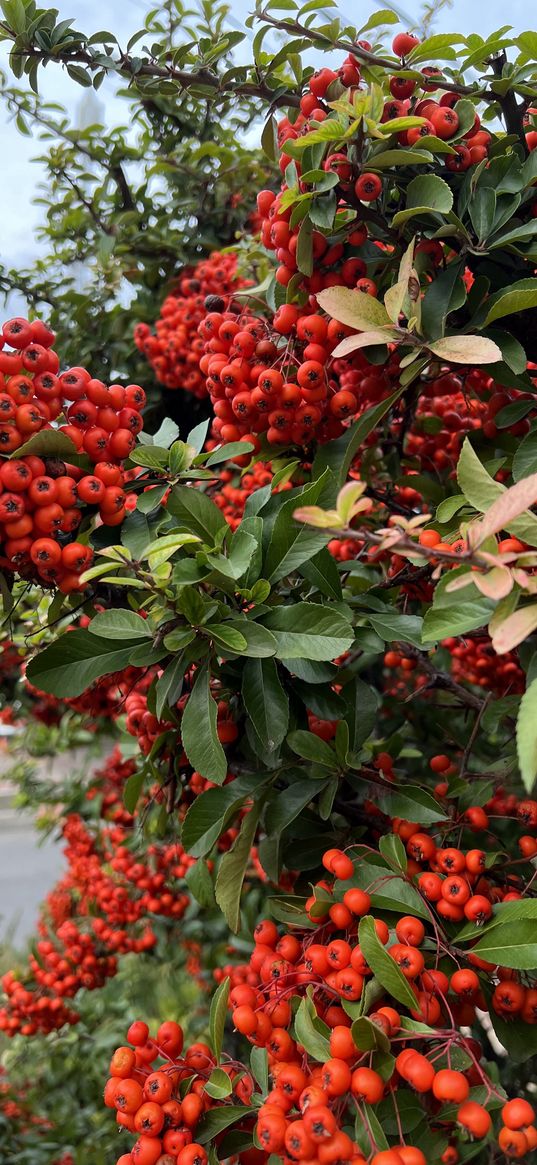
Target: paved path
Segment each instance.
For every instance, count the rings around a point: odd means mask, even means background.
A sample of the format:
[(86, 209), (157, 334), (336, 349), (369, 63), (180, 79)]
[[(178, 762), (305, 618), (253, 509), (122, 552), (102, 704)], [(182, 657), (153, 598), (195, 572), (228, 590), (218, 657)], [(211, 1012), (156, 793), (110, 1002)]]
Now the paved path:
[[(0, 944), (7, 940), (20, 950), (34, 933), (40, 903), (55, 884), (65, 867), (61, 844), (54, 840), (54, 836), (47, 840), (34, 828), (32, 813), (19, 812), (12, 808), (13, 788), (3, 776), (13, 762), (7, 754), (0, 752)], [(90, 771), (100, 763), (93, 755), (89, 761), (84, 749), (62, 754), (57, 759), (43, 758), (34, 762), (37, 770), (41, 769), (43, 776), (50, 780), (54, 773), (64, 776), (73, 771)], [(103, 742), (104, 755), (109, 751), (108, 742)]]
[(19, 950), (35, 931), (39, 904), (60, 876), (64, 866), (61, 846), (51, 840), (44, 841), (34, 830), (32, 816), (4, 808), (0, 812), (0, 941), (7, 939)]

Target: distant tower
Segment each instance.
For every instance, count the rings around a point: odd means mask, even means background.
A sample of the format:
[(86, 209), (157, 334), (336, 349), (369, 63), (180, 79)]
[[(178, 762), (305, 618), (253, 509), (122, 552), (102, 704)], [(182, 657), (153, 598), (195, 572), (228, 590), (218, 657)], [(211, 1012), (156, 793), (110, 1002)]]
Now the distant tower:
[(83, 130), (87, 128), (91, 125), (100, 124), (105, 125), (105, 104), (97, 95), (94, 89), (85, 89), (77, 105), (73, 124), (73, 128)]

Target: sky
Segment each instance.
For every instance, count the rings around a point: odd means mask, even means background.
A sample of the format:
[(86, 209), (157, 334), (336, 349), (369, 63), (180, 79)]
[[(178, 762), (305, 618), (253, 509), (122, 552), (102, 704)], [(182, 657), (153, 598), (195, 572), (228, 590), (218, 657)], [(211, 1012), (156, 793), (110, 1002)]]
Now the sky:
[[(0, 184), (0, 259), (8, 267), (29, 266), (41, 249), (35, 233), (43, 211), (31, 203), (44, 170), (31, 159), (42, 150), (39, 139), (22, 137), (0, 103), (0, 142), (3, 160), (3, 180)], [(531, 27), (533, 6), (525, 0), (452, 0), (451, 6), (440, 10), (432, 28), (435, 33), (454, 31), (477, 32), (483, 37), (509, 21), (518, 33)], [(61, 19), (73, 18), (76, 26), (87, 34), (104, 29), (112, 30), (123, 45), (143, 25), (145, 13), (158, 5), (156, 0), (89, 0), (54, 0)], [(45, 99), (62, 103), (75, 123), (87, 118), (88, 90), (84, 90), (71, 80), (61, 66), (51, 65), (40, 71), (40, 89)], [(98, 94), (101, 120), (110, 126), (124, 123), (126, 105), (115, 96), (113, 81), (105, 81)], [(369, 0), (342, 0), (339, 6), (341, 14), (351, 23), (363, 23), (371, 12), (390, 5), (385, 0), (374, 3)], [(252, 0), (232, 0), (231, 9), (234, 27), (244, 29), (244, 20), (253, 6)], [(414, 0), (397, 0), (394, 7), (411, 18), (421, 10)], [(7, 71), (8, 48), (0, 42), (0, 69)], [(91, 121), (96, 121), (94, 106)], [(95, 95), (89, 99), (95, 103)]]

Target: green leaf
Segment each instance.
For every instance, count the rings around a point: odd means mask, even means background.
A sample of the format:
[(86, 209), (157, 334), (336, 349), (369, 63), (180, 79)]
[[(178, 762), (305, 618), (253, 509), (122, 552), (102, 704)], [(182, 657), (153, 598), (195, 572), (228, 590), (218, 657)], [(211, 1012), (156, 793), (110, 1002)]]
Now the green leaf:
[(296, 780), (299, 770), (289, 770), (286, 776), (292, 780), (285, 790), (277, 794), (268, 806), (265, 817), (266, 834), (273, 836), (279, 834), (291, 824), (296, 818), (325, 787), (326, 782), (313, 782), (309, 777)]
[(518, 715), (516, 732), (518, 761), (523, 783), (528, 792), (532, 790), (537, 774), (537, 679), (534, 679), (527, 689), (522, 698)]
[(433, 606), (427, 610), (423, 621), (422, 640), (423, 644), (433, 643), (450, 636), (458, 636), (485, 626), (488, 622), (496, 606), (495, 602), (481, 597), (466, 601), (462, 601), (460, 593), (452, 596), (452, 605), (442, 604), (441, 608)]
[(240, 929), (240, 904), (243, 882), (247, 867), (250, 860), (250, 852), (256, 833), (260, 809), (258, 805), (254, 805), (243, 819), (238, 836), (230, 850), (225, 853), (221, 859), (215, 886), (215, 894), (216, 900), (231, 930), (235, 933)]
[(183, 747), (192, 766), (196, 770), (205, 778), (221, 785), (227, 776), (227, 762), (224, 750), (217, 736), (217, 705), (210, 692), (208, 667), (204, 666), (198, 670), (193, 688), (186, 705), (181, 722), (181, 735)]
[[(295, 1038), (304, 1048), (307, 1053), (318, 1062), (323, 1063), (330, 1058), (330, 1043), (328, 1037), (317, 1029), (322, 1023), (317, 1015), (314, 1003), (309, 996), (305, 996), (300, 1003), (294, 1019)], [(321, 1025), (328, 1032), (325, 1024)]]
[(487, 312), (484, 322), (484, 326), (508, 315), (513, 315), (537, 306), (537, 279), (528, 278), (515, 282), (505, 289), (490, 296), (487, 302)]
[(491, 963), (520, 970), (534, 971), (537, 966), (537, 929), (533, 920), (522, 920), (508, 923), (499, 926), (483, 936), (473, 949), (474, 953)]
[(406, 872), (408, 862), (405, 849), (400, 837), (395, 834), (387, 834), (380, 838), (379, 843), (379, 851), (385, 859), (395, 869)]
[(227, 1014), (227, 1006), (230, 989), (230, 979), (228, 975), (220, 984), (212, 997), (210, 1009), (209, 1022), (209, 1034), (211, 1047), (217, 1062), (220, 1060), (222, 1050), (225, 1025)]
[(505, 1049), (511, 1062), (516, 1064), (525, 1063), (537, 1056), (537, 1025), (530, 1025), (514, 1016), (503, 1017), (496, 1013), (493, 1006), (490, 1010), (491, 1024), (501, 1044)]
[(376, 28), (382, 25), (390, 25), (398, 23), (399, 18), (394, 11), (383, 9), (373, 13), (359, 31), (361, 35), (365, 33), (371, 29)]
[(203, 859), (198, 859), (187, 871), (185, 877), (186, 882), (191, 893), (202, 908), (214, 908), (215, 904), (214, 887), (212, 877), (206, 863)]
[(205, 467), (211, 467), (225, 462), (238, 455), (244, 455), (245, 453), (252, 452), (254, 448), (252, 442), (244, 441), (245, 442), (237, 441), (223, 445), (210, 454), (205, 463)]
[(263, 567), (264, 576), (273, 584), (279, 581), (313, 557), (320, 549), (324, 548), (329, 538), (326, 532), (317, 530), (297, 521), (293, 515), (297, 508), (317, 502), (324, 488), (329, 482), (329, 470), (325, 472), (300, 491), (294, 491), (289, 499), (283, 501), (275, 519), (271, 537)]
[(489, 507), (482, 520), (471, 525), (468, 534), (469, 544), (471, 548), (484, 545), (490, 537), (499, 533), (511, 522), (516, 518), (525, 513), (534, 502), (537, 495), (537, 474), (532, 474), (511, 486)]
[(195, 639), (196, 634), (192, 627), (178, 627), (167, 634), (164, 638), (164, 645), (168, 651), (173, 653), (182, 652), (184, 648), (188, 646)]
[(142, 768), (128, 777), (123, 790), (123, 804), (129, 813), (134, 814), (144, 783), (144, 772)]
[(31, 659), (27, 668), (27, 675), (31, 682), (41, 690), (60, 697), (75, 697), (82, 694), (95, 680), (103, 676), (124, 669), (128, 664), (133, 645), (132, 641), (126, 644), (122, 641), (102, 639), (84, 630), (75, 630), (64, 634)]
[(203, 449), (207, 437), (210, 421), (207, 419), (197, 425), (188, 433), (187, 440), (187, 445), (191, 446), (195, 451), (196, 453), (200, 453)]
[(420, 175), (410, 181), (407, 189), (406, 208), (395, 214), (393, 220), (393, 226), (398, 227), (413, 217), (426, 215), (433, 213), (448, 214), (453, 206), (453, 195), (447, 183), (437, 175), (429, 174), (427, 175)]
[(235, 629), (246, 639), (246, 647), (243, 653), (252, 658), (267, 658), (275, 655), (277, 651), (277, 641), (275, 636), (257, 621), (244, 616), (226, 621), (226, 627)]
[[(533, 429), (527, 434), (517, 446), (513, 458), (512, 472), (514, 480), (518, 481), (531, 475), (537, 472), (537, 429)], [(531, 408), (533, 402), (519, 402), (522, 403), (529, 403)]]
[(272, 114), (268, 119), (263, 128), (260, 139), (262, 149), (270, 160), (274, 162), (278, 159), (277, 146), (276, 120)]
[(487, 238), (493, 227), (496, 211), (496, 194), (493, 188), (483, 186), (478, 186), (468, 205), (468, 211), (478, 242), (482, 242)]
[(370, 1104), (364, 1103), (364, 1120), (368, 1123), (371, 1134), (372, 1141), (376, 1147), (382, 1151), (389, 1150), (389, 1145), (384, 1130), (373, 1108)]
[(357, 753), (371, 734), (377, 722), (379, 699), (376, 690), (356, 676), (352, 682), (345, 686), (342, 693), (345, 699), (347, 710), (344, 717), (349, 729), (349, 748), (351, 753)]
[(251, 794), (256, 793), (263, 789), (266, 781), (257, 773), (252, 776), (238, 778), (224, 787), (212, 788), (197, 796), (187, 812), (182, 828), (181, 838), (184, 848), (194, 857), (206, 856), (220, 836)]
[(375, 168), (383, 170), (395, 166), (402, 166), (427, 165), (432, 164), (434, 160), (433, 155), (428, 149), (417, 149), (413, 150), (406, 148), (392, 149), (388, 149), (372, 156), (371, 161)]
[(353, 640), (352, 627), (342, 615), (329, 607), (318, 604), (301, 602), (277, 608), (270, 614), (264, 617), (265, 625), (275, 635), (277, 642), (277, 656), (281, 659), (305, 659), (315, 661), (331, 661), (348, 650)]
[(334, 559), (327, 549), (323, 548), (309, 560), (300, 564), (299, 573), (317, 590), (322, 594), (337, 601), (342, 599), (342, 590), (340, 576)]
[(339, 286), (335, 286), (319, 292), (316, 297), (320, 306), (328, 315), (342, 323), (359, 331), (367, 332), (382, 326), (390, 325), (391, 321), (382, 303), (366, 293)]
[(271, 751), (277, 748), (286, 735), (289, 718), (289, 709), (288, 698), (280, 682), (277, 666), (274, 660), (269, 658), (251, 658), (246, 660), (243, 671), (242, 686), (242, 695), (245, 707), (256, 733), (264, 747)]
[(405, 615), (390, 611), (370, 614), (368, 619), (377, 634), (387, 642), (398, 640), (420, 647), (422, 643), (422, 620), (420, 616), (412, 615)]
[(144, 553), (143, 557), (147, 559), (149, 569), (153, 571), (173, 557), (177, 551), (181, 549), (184, 545), (195, 543), (199, 543), (200, 539), (196, 535), (188, 533), (168, 535), (158, 538), (148, 545)]
[(166, 505), (167, 509), (178, 522), (190, 532), (196, 535), (209, 546), (213, 546), (220, 531), (227, 528), (227, 523), (218, 507), (204, 494), (199, 489), (186, 486), (175, 486), (171, 492)]
[(166, 448), (150, 445), (152, 446), (137, 446), (130, 455), (130, 459), (134, 464), (163, 471), (167, 467), (169, 459), (169, 452)]
[(287, 742), (292, 750), (302, 758), (335, 770), (338, 766), (336, 756), (329, 744), (311, 732), (301, 730), (297, 730), (290, 733), (287, 738)]
[(44, 429), (32, 435), (23, 445), (16, 450), (13, 456), (18, 458), (31, 455), (43, 457), (57, 457), (70, 463), (77, 464), (78, 452), (77, 448), (68, 436), (58, 430), (50, 429)]
[(313, 226), (327, 232), (332, 230), (337, 209), (337, 196), (335, 191), (331, 190), (314, 198), (309, 208), (309, 218)]
[(227, 1073), (222, 1069), (217, 1067), (213, 1069), (208, 1080), (205, 1085), (205, 1090), (209, 1096), (217, 1100), (222, 1100), (229, 1096), (233, 1089), (233, 1083)]
[(424, 335), (431, 339), (444, 336), (446, 320), (449, 313), (462, 307), (466, 299), (466, 291), (462, 278), (464, 264), (454, 259), (444, 270), (438, 273), (426, 289), (422, 304), (422, 324)]
[(298, 234), (296, 253), (296, 259), (298, 270), (303, 274), (307, 276), (311, 276), (313, 272), (313, 265), (314, 261), (313, 250), (313, 225), (309, 217), (305, 217), (300, 226)]
[(379, 1050), (385, 1052), (389, 1052), (390, 1048), (390, 1042), (384, 1031), (366, 1016), (362, 1016), (352, 1022), (351, 1035), (353, 1040), (357, 1048), (362, 1051), (372, 1051)]
[[(146, 548), (151, 534), (151, 525), (144, 513), (137, 510), (127, 514), (127, 516), (121, 526), (121, 543), (130, 553), (135, 559), (139, 559)], [(134, 578), (132, 584), (136, 589), (136, 586), (145, 585), (142, 581)]]
[(146, 515), (151, 513), (160, 507), (161, 502), (169, 487), (167, 481), (163, 485), (152, 487), (140, 494), (137, 500), (136, 507), (137, 511)]
[(409, 984), (400, 969), (381, 943), (375, 931), (374, 919), (369, 915), (360, 920), (358, 936), (361, 949), (367, 962), (376, 977), (388, 993), (399, 1002), (410, 1009), (415, 1009), (416, 1003), (415, 996)]
[(250, 1066), (252, 1074), (259, 1085), (261, 1089), (262, 1094), (266, 1095), (269, 1090), (268, 1052), (266, 1048), (253, 1046), (250, 1055)]
[(126, 639), (131, 642), (133, 638), (152, 638), (152, 633), (147, 621), (133, 611), (117, 608), (113, 610), (104, 611), (94, 616), (88, 628), (91, 634), (98, 637), (117, 640)]
[(233, 653), (240, 654), (246, 650), (247, 646), (247, 641), (244, 635), (234, 627), (230, 627), (228, 623), (212, 624), (206, 624), (206, 630), (219, 648), (228, 649)]
[(224, 1130), (230, 1126), (237, 1123), (247, 1115), (251, 1115), (252, 1109), (246, 1106), (230, 1105), (215, 1107), (205, 1113), (196, 1129), (197, 1143), (205, 1145), (212, 1141)]
[(414, 68), (416, 63), (426, 60), (455, 60), (456, 56), (453, 46), (458, 43), (465, 43), (465, 38), (461, 35), (454, 35), (450, 33), (436, 34), (427, 37), (411, 50), (407, 59), (409, 68)]
[[(463, 444), (457, 467), (457, 476), (459, 487), (468, 501), (479, 511), (483, 513), (505, 492), (506, 487), (499, 483), (494, 481), (480, 461), (467, 437)], [(533, 546), (537, 546), (537, 517), (527, 514), (514, 519), (507, 527), (510, 533)]]
[(393, 816), (398, 816), (420, 824), (429, 825), (442, 820), (447, 820), (446, 815), (431, 793), (421, 787), (404, 784), (404, 786), (378, 790), (378, 797), (385, 811)]

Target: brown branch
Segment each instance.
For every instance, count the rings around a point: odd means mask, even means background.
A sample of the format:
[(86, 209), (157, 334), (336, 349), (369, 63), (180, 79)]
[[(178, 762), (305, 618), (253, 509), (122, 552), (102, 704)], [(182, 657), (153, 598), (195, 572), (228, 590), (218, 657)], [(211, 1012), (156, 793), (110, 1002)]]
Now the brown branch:
[(476, 739), (478, 734), (482, 718), (492, 698), (492, 693), (488, 692), (476, 717), (470, 737), (466, 745), (461, 762), (460, 775), (462, 779), (466, 774), (466, 768)]
[[(233, 95), (257, 98), (275, 107), (282, 105), (299, 107), (300, 93), (291, 91), (276, 96), (275, 91), (263, 82), (256, 85), (249, 82), (231, 83), (221, 89), (221, 77), (207, 69), (199, 69), (190, 71), (169, 66), (158, 65), (153, 61), (141, 65), (133, 60), (128, 54), (121, 52), (118, 58), (110, 57), (110, 69), (136, 83), (138, 78), (162, 79), (175, 81), (181, 89), (186, 90), (198, 85), (211, 88), (217, 97), (224, 97)], [(102, 60), (97, 62), (91, 53), (83, 49), (54, 54), (28, 46), (15, 55), (39, 62), (51, 61), (83, 65), (93, 72), (103, 71)], [(9, 38), (15, 40), (13, 32), (8, 29)]]
[[(512, 89), (504, 95), (496, 94), (494, 96), (501, 109), (504, 122), (508, 133), (517, 135), (527, 153), (527, 148), (523, 122), (523, 117), (525, 108), (524, 104), (518, 104)], [(488, 62), (495, 76), (501, 78), (503, 74), (503, 69), (507, 61), (506, 53), (502, 50), (493, 55)]]
[(483, 713), (486, 700), (482, 699), (458, 683), (448, 674), (437, 669), (426, 654), (412, 645), (402, 642), (398, 645), (394, 644), (403, 652), (406, 657), (414, 659), (422, 670), (430, 677), (429, 687), (447, 691), (458, 698), (461, 703), (481, 714)]

